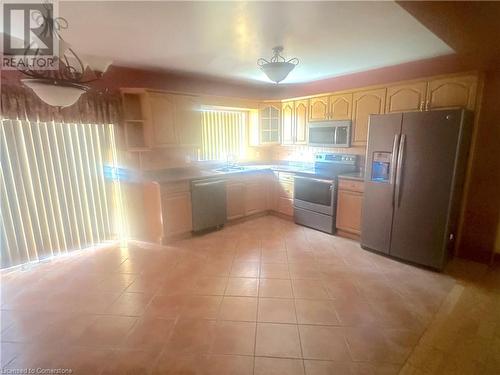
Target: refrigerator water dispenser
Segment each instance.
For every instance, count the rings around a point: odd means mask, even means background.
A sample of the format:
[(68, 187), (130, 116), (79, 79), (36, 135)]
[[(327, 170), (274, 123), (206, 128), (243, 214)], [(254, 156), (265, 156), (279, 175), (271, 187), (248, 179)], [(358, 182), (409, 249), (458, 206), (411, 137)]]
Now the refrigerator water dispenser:
[(372, 165), (371, 181), (377, 182), (388, 183), (390, 179), (391, 161), (392, 153), (388, 152), (373, 152)]

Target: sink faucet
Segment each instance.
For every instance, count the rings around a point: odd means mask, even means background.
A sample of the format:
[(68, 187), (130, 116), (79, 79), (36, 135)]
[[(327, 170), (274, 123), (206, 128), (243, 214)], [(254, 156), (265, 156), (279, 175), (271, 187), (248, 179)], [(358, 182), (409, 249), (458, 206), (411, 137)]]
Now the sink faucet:
[(227, 166), (228, 168), (232, 166), (236, 166), (236, 156), (234, 154), (230, 153), (229, 152), (226, 156)]

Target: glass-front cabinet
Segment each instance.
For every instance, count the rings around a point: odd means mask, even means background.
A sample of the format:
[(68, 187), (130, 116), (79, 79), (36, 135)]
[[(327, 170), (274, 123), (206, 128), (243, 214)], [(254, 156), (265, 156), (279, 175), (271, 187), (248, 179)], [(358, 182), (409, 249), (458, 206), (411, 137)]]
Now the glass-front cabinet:
[(277, 104), (272, 104), (264, 103), (259, 109), (259, 144), (280, 144), (280, 106)]

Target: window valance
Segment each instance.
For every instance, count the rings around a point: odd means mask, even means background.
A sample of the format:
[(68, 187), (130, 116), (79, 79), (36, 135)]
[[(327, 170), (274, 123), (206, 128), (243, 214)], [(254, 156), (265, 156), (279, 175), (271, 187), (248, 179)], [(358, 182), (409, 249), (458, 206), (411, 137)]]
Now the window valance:
[(104, 94), (92, 92), (88, 92), (82, 95), (77, 103), (69, 107), (61, 108), (49, 106), (38, 98), (31, 89), (20, 86), (6, 85), (1, 85), (1, 119), (22, 120), (42, 122), (74, 123), (95, 124), (121, 124), (121, 101), (119, 95), (115, 94)]

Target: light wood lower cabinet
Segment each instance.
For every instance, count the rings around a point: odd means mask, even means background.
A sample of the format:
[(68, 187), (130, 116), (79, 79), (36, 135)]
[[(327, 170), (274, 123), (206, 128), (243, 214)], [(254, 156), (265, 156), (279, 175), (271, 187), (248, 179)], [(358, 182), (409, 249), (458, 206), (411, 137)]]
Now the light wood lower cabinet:
[(293, 216), (293, 206), (294, 186), (293, 179), (294, 175), (290, 173), (280, 172), (275, 175), (275, 186), (276, 211), (284, 215)]
[(283, 197), (279, 197), (278, 200), (278, 204), (277, 211), (283, 215), (292, 216), (294, 215), (293, 206), (293, 199)]
[(142, 240), (147, 239), (145, 223), (143, 216), (145, 204), (144, 199), (144, 185), (139, 183), (131, 183), (125, 182), (120, 184), (123, 198), (123, 205), (126, 209), (128, 226), (127, 230), (129, 238), (133, 239)]
[(234, 182), (229, 180), (226, 184), (226, 203), (227, 219), (231, 220), (243, 217), (245, 214), (245, 198), (244, 200), (245, 192), (245, 184), (241, 182), (235, 181)]
[(164, 233), (166, 237), (190, 232), (192, 229), (192, 216), (191, 195), (190, 191), (166, 193), (162, 195), (162, 212), (164, 229)]
[(143, 223), (141, 224), (145, 227), (144, 234), (144, 239), (148, 241), (161, 244), (163, 238), (164, 232), (162, 224), (162, 211), (161, 192), (159, 184), (155, 182), (149, 182), (144, 184), (143, 195), (143, 203), (144, 219), (142, 220), (140, 215), (135, 214)]
[(232, 220), (262, 212), (272, 208), (271, 192), (272, 188), (271, 184), (272, 180), (268, 174), (258, 174), (254, 175), (229, 178), (226, 183), (226, 201), (227, 219)]
[(262, 179), (259, 178), (255, 180), (248, 182), (245, 187), (245, 215), (251, 215), (257, 213), (264, 212), (267, 208), (267, 189), (266, 182)]
[(289, 173), (277, 173), (271, 174), (259, 174), (251, 176), (237, 177), (229, 178), (226, 183), (227, 220), (232, 220), (259, 213), (264, 212), (268, 210), (275, 211), (288, 216), (293, 216), (293, 174)]
[(361, 232), (361, 214), (363, 199), (363, 193), (364, 183), (360, 181), (348, 180), (339, 179), (339, 187), (337, 199), (337, 208), (336, 227), (340, 235), (345, 234), (350, 237), (358, 237)]

